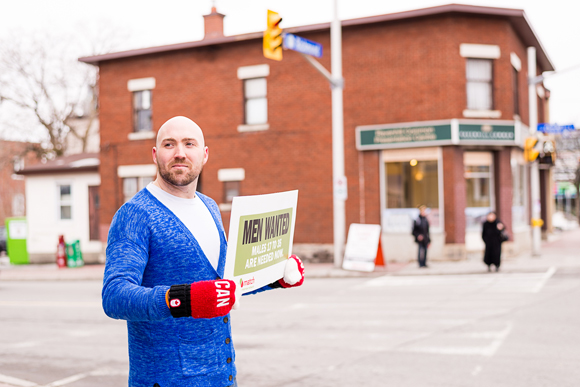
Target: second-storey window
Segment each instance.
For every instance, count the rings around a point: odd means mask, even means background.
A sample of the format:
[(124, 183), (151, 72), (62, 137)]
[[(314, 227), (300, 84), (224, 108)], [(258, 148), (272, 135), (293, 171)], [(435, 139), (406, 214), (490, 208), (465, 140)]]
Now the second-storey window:
[(245, 124), (247, 125), (264, 124), (268, 122), (267, 105), (267, 86), (266, 77), (260, 78), (244, 79), (244, 102)]
[(151, 90), (142, 90), (138, 91), (133, 91), (133, 118), (134, 132), (152, 131), (152, 120), (151, 97), (152, 95)]
[(474, 110), (493, 110), (493, 62), (489, 59), (474, 59), (468, 58), (466, 61), (467, 98), (467, 109)]
[(518, 73), (517, 69), (513, 68), (512, 72), (513, 74), (513, 88), (514, 112), (515, 116), (520, 114), (519, 105), (519, 88)]

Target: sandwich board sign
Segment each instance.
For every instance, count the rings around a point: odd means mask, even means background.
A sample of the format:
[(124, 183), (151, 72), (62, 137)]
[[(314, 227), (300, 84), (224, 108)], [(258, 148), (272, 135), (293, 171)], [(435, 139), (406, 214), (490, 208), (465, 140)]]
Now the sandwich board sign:
[(375, 269), (375, 264), (383, 264), (382, 249), (380, 242), (381, 229), (380, 225), (366, 224), (350, 224), (342, 269), (349, 270), (371, 272)]

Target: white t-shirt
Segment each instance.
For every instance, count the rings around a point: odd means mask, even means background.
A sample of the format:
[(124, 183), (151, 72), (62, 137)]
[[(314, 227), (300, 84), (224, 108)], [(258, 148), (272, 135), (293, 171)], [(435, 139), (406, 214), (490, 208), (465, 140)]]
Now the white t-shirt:
[(176, 215), (189, 230), (195, 238), (211, 264), (217, 270), (220, 252), (220, 237), (218, 229), (212, 216), (209, 210), (203, 202), (197, 195), (192, 199), (179, 198), (163, 190), (150, 182), (146, 187), (151, 194)]

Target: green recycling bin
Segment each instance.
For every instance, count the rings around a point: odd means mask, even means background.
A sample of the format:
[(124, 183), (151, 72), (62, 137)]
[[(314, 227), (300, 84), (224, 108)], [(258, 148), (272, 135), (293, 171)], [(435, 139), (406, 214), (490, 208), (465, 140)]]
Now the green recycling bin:
[(7, 235), (7, 253), (11, 264), (29, 264), (29, 256), (27, 250), (27, 225), (26, 218), (19, 217), (17, 218), (7, 218), (5, 222)]
[(72, 268), (76, 267), (80, 267), (84, 265), (84, 262), (82, 257), (82, 253), (80, 249), (80, 242), (81, 241), (77, 240), (72, 243), (66, 245), (67, 265), (68, 267)]

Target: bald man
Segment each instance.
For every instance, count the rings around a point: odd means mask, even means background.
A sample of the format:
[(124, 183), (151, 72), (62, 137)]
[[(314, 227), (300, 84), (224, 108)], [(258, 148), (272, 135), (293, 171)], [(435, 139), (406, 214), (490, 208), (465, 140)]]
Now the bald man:
[[(152, 387), (237, 386), (234, 349), (231, 338), (230, 311), (235, 302), (235, 285), (233, 281), (223, 279), (227, 244), (219, 208), (212, 199), (196, 191), (199, 176), (209, 157), (202, 130), (196, 123), (185, 117), (178, 116), (166, 121), (159, 130), (152, 156), (157, 166), (157, 178), (118, 210), (111, 224), (106, 254), (107, 258), (102, 294), (104, 313), (113, 318), (127, 320), (130, 364), (129, 387)], [(288, 261), (284, 278), (257, 291), (301, 285), (304, 279), (302, 262), (293, 255)]]

